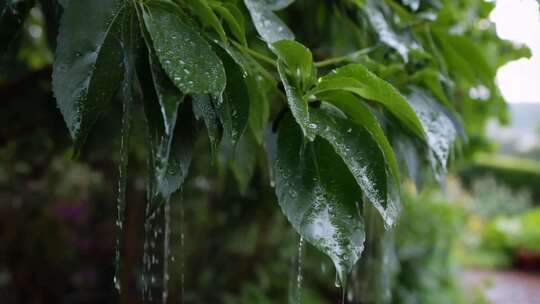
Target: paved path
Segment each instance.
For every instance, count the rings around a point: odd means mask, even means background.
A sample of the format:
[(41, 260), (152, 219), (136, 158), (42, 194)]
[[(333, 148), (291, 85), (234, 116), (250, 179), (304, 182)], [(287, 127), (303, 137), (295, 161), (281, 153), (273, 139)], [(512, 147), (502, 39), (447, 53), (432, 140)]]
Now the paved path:
[(540, 304), (540, 273), (532, 273), (509, 270), (467, 270), (464, 274), (463, 284), (468, 288), (473, 288), (476, 286), (484, 286), (483, 289), (486, 297), (492, 304)]

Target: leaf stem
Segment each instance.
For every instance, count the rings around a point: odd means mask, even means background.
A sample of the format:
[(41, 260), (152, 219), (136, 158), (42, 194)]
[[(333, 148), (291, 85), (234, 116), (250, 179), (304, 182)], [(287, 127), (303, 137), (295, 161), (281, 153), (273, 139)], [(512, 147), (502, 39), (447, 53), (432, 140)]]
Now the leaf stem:
[(354, 61), (356, 57), (366, 54), (370, 52), (375, 49), (376, 46), (373, 47), (365, 48), (349, 54), (342, 56), (335, 57), (320, 61), (314, 63), (316, 67), (324, 67), (337, 64), (346, 61)]
[(265, 55), (246, 47), (241, 44), (234, 41), (231, 41), (236, 47), (249, 54), (255, 58), (260, 60), (275, 67), (277, 67), (276, 61), (273, 59)]

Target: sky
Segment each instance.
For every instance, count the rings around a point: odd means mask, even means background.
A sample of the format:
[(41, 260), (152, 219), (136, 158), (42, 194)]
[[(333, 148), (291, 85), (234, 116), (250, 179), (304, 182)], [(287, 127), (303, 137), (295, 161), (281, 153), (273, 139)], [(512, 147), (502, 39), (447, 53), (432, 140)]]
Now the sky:
[(522, 59), (508, 63), (499, 69), (497, 73), (497, 82), (502, 94), (508, 102), (512, 103), (525, 102), (531, 102), (540, 103), (540, 12), (537, 0), (496, 0), (496, 6), (490, 16), (490, 20), (495, 23), (498, 36), (503, 39), (510, 40), (519, 44), (526, 44), (532, 50), (532, 57), (529, 59)]

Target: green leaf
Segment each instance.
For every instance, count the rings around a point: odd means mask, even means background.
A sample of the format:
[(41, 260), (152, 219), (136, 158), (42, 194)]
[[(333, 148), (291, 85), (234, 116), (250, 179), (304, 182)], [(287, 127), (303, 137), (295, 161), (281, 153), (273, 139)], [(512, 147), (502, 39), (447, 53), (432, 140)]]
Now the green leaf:
[(193, 148), (196, 138), (196, 131), (191, 108), (186, 102), (179, 109), (178, 120), (171, 143), (170, 152), (167, 163), (166, 170), (159, 184), (158, 189), (163, 196), (168, 197), (180, 188), (184, 182), (187, 175), (192, 160)]
[(457, 132), (451, 119), (445, 113), (441, 105), (423, 90), (418, 88), (413, 87), (408, 97), (410, 103), (420, 120), (425, 131), (429, 148), (434, 154), (439, 165), (436, 166), (432, 159), (432, 164), (435, 169), (440, 166), (441, 172), (446, 172), (446, 167), (448, 159), (453, 143), (457, 136)]
[(312, 123), (316, 125), (316, 129), (317, 135), (327, 140), (341, 158), (358, 183), (364, 194), (380, 213), (386, 225), (390, 227), (394, 224), (399, 212), (399, 195), (397, 188), (396, 180), (388, 174), (384, 155), (378, 144), (367, 130), (361, 126), (349, 120), (342, 113), (324, 103), (319, 109), (311, 109), (310, 113)]
[[(123, 7), (123, 1), (98, 0), (94, 1), (75, 1), (69, 5), (62, 17), (54, 63), (52, 84), (55, 97), (76, 146), (80, 147), (84, 141), (90, 129), (102, 112), (106, 109), (109, 102), (119, 87), (123, 73), (123, 60), (120, 35)], [(92, 22), (86, 22), (88, 16), (92, 16)]]
[(402, 176), (407, 176), (414, 182), (416, 189), (420, 192), (422, 185), (422, 181), (423, 175), (421, 169), (421, 161), (419, 156), (422, 154), (421, 152), (415, 144), (414, 140), (402, 132), (397, 131), (392, 133), (392, 147), (394, 148), (396, 157), (398, 158), (398, 162), (404, 174)]
[(179, 15), (175, 14), (174, 10), (168, 9), (155, 2), (148, 2), (143, 8), (144, 20), (153, 42), (156, 53), (165, 71), (179, 89), (186, 94), (211, 94), (218, 97), (223, 91), (226, 84), (226, 77), (223, 64), (207, 42), (196, 29), (182, 21)]
[(448, 99), (440, 81), (441, 77), (442, 77), (439, 72), (431, 68), (427, 68), (420, 70), (411, 76), (411, 81), (422, 82), (437, 98), (442, 103), (449, 109), (453, 109), (453, 105), (451, 103)]
[(280, 19), (273, 11), (281, 9), (285, 7), (293, 1), (279, 1), (257, 0), (243, 0), (251, 16), (254, 25), (258, 33), (264, 41), (270, 44), (280, 40), (287, 39), (294, 40), (294, 35), (290, 29)]
[(290, 78), (295, 79), (295, 82), (300, 89), (304, 92), (310, 89), (316, 81), (317, 71), (313, 62), (311, 51), (301, 44), (292, 40), (280, 40), (272, 44), (273, 50), (280, 60), (284, 62), (287, 68)]
[(227, 42), (227, 37), (224, 29), (220, 21), (215, 14), (206, 0), (186, 0), (182, 2), (190, 6), (191, 9), (194, 14), (199, 17), (202, 22), (204, 26), (211, 26), (218, 34), (222, 41)]
[(396, 159), (392, 147), (389, 142), (375, 115), (368, 106), (352, 94), (345, 91), (332, 91), (323, 94), (320, 96), (321, 100), (329, 102), (341, 110), (353, 122), (362, 126), (367, 130), (383, 152), (385, 160), (398, 186), (400, 184), (399, 171)]
[(343, 162), (328, 143), (321, 139), (316, 139), (312, 142), (305, 142), (301, 131), (288, 114), (280, 123), (277, 140), (277, 154), (274, 163), (274, 171), (277, 197), (282, 210), (297, 232), (306, 240), (331, 258), (336, 268), (339, 278), (343, 281), (361, 255), (365, 237), (362, 218), (356, 205), (361, 199), (361, 192), (352, 176)]
[(212, 155), (216, 156), (217, 146), (220, 142), (222, 131), (218, 116), (215, 109), (210, 96), (205, 94), (198, 94), (192, 96), (193, 102), (192, 100), (194, 115), (198, 120), (203, 119), (206, 126), (212, 151)]
[(487, 61), (484, 54), (478, 46), (478, 45), (468, 38), (461, 35), (453, 35), (441, 30), (433, 30), (436, 36), (441, 45), (449, 64), (453, 69), (454, 73), (462, 73), (467, 76), (473, 82), (475, 76), (482, 80), (487, 86), (492, 86), (495, 78), (496, 71)]
[[(148, 92), (148, 89), (153, 89), (151, 85), (146, 85), (145, 92), (144, 105), (149, 135), (149, 152), (152, 183), (153, 187), (149, 189), (153, 199), (159, 201), (163, 199), (168, 199), (181, 185), (187, 173), (191, 159), (191, 152), (195, 136), (194, 127), (192, 119), (191, 109), (186, 105), (180, 106), (180, 110), (175, 111), (171, 127), (173, 128), (170, 133), (165, 131), (165, 125), (162, 113), (162, 107), (159, 101), (158, 95), (154, 92)], [(177, 91), (175, 98), (184, 99), (181, 92)]]
[[(269, 103), (267, 97), (267, 88), (264, 86), (268, 84), (262, 80), (262, 76), (248, 76), (246, 79), (246, 83), (250, 97), (249, 122), (249, 126), (258, 144), (262, 144), (264, 130), (268, 124), (269, 114)], [(259, 81), (258, 78), (261, 78)]]
[(155, 91), (160, 107), (160, 111), (163, 117), (164, 126), (165, 130), (164, 131), (166, 135), (171, 135), (175, 127), (179, 105), (183, 101), (184, 96), (174, 84), (163, 69), (156, 54), (152, 44), (151, 38), (144, 24), (144, 19), (140, 19), (141, 28), (147, 48), (149, 65)]
[(30, 10), (34, 6), (35, 0), (2, 0), (0, 7), (0, 54), (2, 54), (7, 48), (9, 44), (18, 33)]
[(284, 87), (287, 97), (288, 104), (291, 111), (295, 119), (300, 126), (304, 135), (308, 137), (309, 139), (313, 139), (315, 136), (314, 130), (310, 126), (308, 104), (307, 99), (303, 95), (300, 88), (296, 87), (292, 85), (283, 62), (278, 61), (278, 71)]
[(317, 95), (327, 91), (346, 90), (356, 94), (365, 99), (376, 101), (380, 103), (415, 134), (423, 139), (425, 136), (421, 123), (415, 113), (409, 105), (406, 99), (389, 83), (378, 77), (363, 66), (359, 64), (350, 64), (334, 70), (334, 72), (324, 76), (313, 90), (308, 93), (308, 95)]
[(257, 157), (257, 144), (254, 137), (250, 132), (246, 132), (246, 134), (240, 139), (234, 152), (234, 156), (229, 165), (239, 186), (239, 192), (246, 195), (249, 184), (255, 172), (255, 168)]
[(381, 10), (377, 6), (377, 1), (371, 0), (366, 3), (363, 7), (365, 13), (374, 30), (374, 32), (378, 34), (380, 41), (393, 49), (398, 52), (405, 62), (407, 62), (409, 58), (410, 44), (406, 39), (400, 36), (393, 30), (391, 26), (387, 21)]
[(245, 30), (244, 19), (242, 12), (233, 4), (229, 3), (223, 3), (215, 1), (210, 1), (209, 3), (212, 8), (222, 17), (227, 24), (230, 30), (236, 39), (244, 45), (247, 45)]
[(215, 103), (218, 115), (222, 123), (224, 130), (224, 134), (227, 139), (231, 141), (233, 148), (239, 140), (247, 126), (249, 118), (249, 95), (247, 87), (244, 80), (244, 74), (240, 67), (232, 58), (228, 53), (216, 47), (216, 51), (219, 55), (225, 67), (227, 78), (227, 85), (222, 95), (218, 97)]

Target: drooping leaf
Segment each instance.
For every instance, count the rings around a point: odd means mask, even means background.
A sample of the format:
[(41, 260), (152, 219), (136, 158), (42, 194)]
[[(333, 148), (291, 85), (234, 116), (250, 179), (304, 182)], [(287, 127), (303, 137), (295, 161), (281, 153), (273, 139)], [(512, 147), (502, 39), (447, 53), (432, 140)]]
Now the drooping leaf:
[(191, 25), (184, 23), (179, 15), (173, 10), (152, 1), (144, 5), (143, 12), (144, 20), (153, 41), (154, 48), (163, 68), (176, 86), (185, 94), (211, 94), (216, 97), (223, 92), (226, 82), (225, 70), (222, 63), (206, 40)]
[(222, 41), (226, 42), (228, 40), (224, 29), (219, 19), (209, 5), (206, 0), (186, 0), (182, 2), (190, 6), (192, 12), (199, 17), (199, 18), (205, 26), (211, 26), (218, 34)]
[(437, 98), (442, 103), (449, 109), (453, 109), (453, 106), (447, 97), (441, 83), (441, 77), (439, 72), (433, 69), (429, 68), (425, 68), (417, 72), (411, 76), (411, 80), (417, 82), (423, 83)]
[(484, 82), (486, 85), (491, 86), (494, 80), (496, 71), (487, 61), (484, 55), (477, 45), (471, 40), (461, 35), (455, 35), (439, 30), (433, 30), (434, 33), (442, 47), (443, 52), (448, 60), (448, 64), (452, 67), (454, 73), (458, 74), (462, 73), (467, 76), (469, 80), (474, 81), (474, 77), (476, 77)]
[(225, 51), (215, 48), (226, 69), (227, 81), (227, 85), (223, 93), (215, 102), (216, 109), (223, 126), (224, 132), (224, 136), (231, 141), (233, 148), (239, 140), (247, 126), (249, 118), (249, 93), (244, 78), (244, 74), (240, 67)]
[(62, 18), (55, 57), (52, 86), (59, 107), (77, 148), (83, 143), (90, 129), (98, 117), (106, 108), (108, 103), (119, 88), (123, 72), (123, 61), (120, 32), (123, 8), (123, 1), (95, 0), (97, 1), (75, 1), (68, 6)]
[(386, 225), (389, 227), (393, 225), (399, 212), (399, 194), (397, 190), (397, 181), (390, 175), (386, 165), (384, 155), (377, 142), (373, 139), (371, 134), (363, 127), (349, 120), (341, 113), (324, 104), (318, 109), (310, 109), (312, 123), (316, 125), (316, 134), (328, 141), (335, 151), (341, 158), (349, 170), (356, 180), (363, 193), (379, 212), (383, 218)]
[(398, 53), (403, 59), (406, 63), (409, 59), (409, 53), (411, 46), (409, 42), (405, 38), (400, 36), (393, 30), (391, 26), (387, 21), (381, 10), (377, 6), (378, 4), (376, 0), (369, 0), (363, 7), (366, 15), (371, 25), (378, 36), (380, 41), (385, 44), (397, 51)]
[[(148, 82), (144, 88), (145, 92), (144, 105), (149, 134), (148, 138), (149, 142), (148, 144), (150, 161), (150, 168), (152, 173), (151, 194), (152, 199), (157, 203), (163, 200), (167, 200), (174, 192), (180, 188), (187, 174), (191, 158), (191, 154), (193, 143), (195, 138), (194, 125), (190, 106), (183, 103), (174, 115), (175, 118), (170, 126), (173, 128), (168, 134), (165, 130), (165, 125), (162, 113), (162, 109), (157, 92), (148, 92), (148, 89), (152, 89), (152, 85)], [(180, 98), (180, 102), (184, 100), (181, 93), (177, 91), (176, 96), (168, 95), (169, 98)]]
[(396, 152), (395, 154), (399, 161), (398, 162), (403, 176), (408, 176), (414, 183), (418, 191), (422, 190), (423, 180), (421, 166), (420, 151), (413, 141), (413, 139), (404, 134), (400, 132), (394, 132), (392, 135), (392, 146)]
[(115, 274), (114, 279), (116, 290), (121, 291), (122, 286), (121, 277), (122, 265), (121, 260), (123, 230), (126, 206), (126, 200), (129, 154), (131, 131), (132, 110), (135, 99), (140, 97), (137, 91), (135, 90), (136, 76), (137, 71), (135, 65), (137, 54), (137, 47), (139, 35), (139, 31), (136, 14), (135, 10), (130, 5), (122, 16), (121, 36), (122, 44), (124, 74), (121, 91), (122, 107), (123, 113), (121, 123), (120, 154), (120, 160), (118, 166), (118, 176), (117, 213), (116, 224), (117, 230), (116, 239)]
[(34, 6), (35, 0), (2, 0), (0, 3), (0, 54), (2, 54), (7, 48), (9, 44), (18, 33), (23, 23), (31, 8)]
[(246, 85), (247, 85), (250, 98), (249, 121), (249, 126), (257, 142), (261, 144), (262, 142), (264, 130), (267, 126), (269, 117), (269, 103), (267, 97), (267, 83), (263, 80), (261, 76), (248, 76), (246, 79)]
[(160, 106), (160, 111), (163, 117), (164, 127), (164, 133), (172, 137), (172, 133), (175, 127), (179, 105), (183, 101), (184, 96), (174, 84), (163, 69), (155, 52), (150, 35), (144, 25), (144, 19), (141, 18), (141, 12), (139, 15), (141, 28), (148, 52), (148, 61), (150, 66), (150, 70), (156, 95)]
[(240, 193), (244, 194), (246, 193), (250, 182), (255, 172), (255, 168), (257, 157), (257, 144), (251, 132), (246, 132), (246, 134), (240, 139), (234, 152), (234, 156), (229, 165), (239, 186)]
[[(451, 119), (445, 113), (440, 105), (429, 95), (424, 91), (418, 88), (411, 88), (411, 92), (408, 96), (408, 100), (420, 119), (426, 134), (427, 142), (430, 150), (434, 153), (436, 160), (432, 160), (432, 165), (437, 171), (442, 169), (441, 173), (446, 172), (447, 163), (453, 143), (457, 136), (457, 132)], [(433, 162), (436, 161), (438, 165)]]
[(282, 210), (297, 232), (306, 240), (331, 258), (335, 266), (340, 279), (344, 281), (347, 275), (362, 253), (365, 236), (362, 219), (356, 205), (361, 199), (361, 192), (355, 181), (342, 161), (327, 142), (321, 139), (316, 139), (312, 142), (305, 142), (301, 130), (288, 114), (280, 124), (277, 139), (277, 154), (274, 163), (275, 184), (278, 200)]
[(230, 30), (236, 39), (244, 45), (247, 45), (246, 36), (245, 32), (244, 17), (241, 11), (234, 4), (230, 3), (214, 1), (209, 1), (209, 5), (222, 17), (227, 24)]
[(192, 109), (188, 103), (185, 103), (179, 106), (178, 119), (174, 132), (165, 173), (158, 187), (161, 194), (166, 197), (170, 196), (180, 188), (186, 179), (192, 159), (193, 149), (196, 137), (196, 130), (193, 118)]
[(378, 77), (363, 66), (359, 64), (350, 64), (337, 69), (334, 72), (322, 77), (317, 85), (309, 94), (314, 95), (329, 91), (342, 90), (346, 90), (358, 95), (363, 98), (379, 102), (385, 107), (398, 119), (415, 134), (424, 139), (424, 132), (421, 124), (415, 113), (402, 95), (389, 83)]
[(294, 35), (290, 29), (285, 24), (273, 11), (284, 8), (294, 1), (282, 1), (260, 0), (243, 0), (251, 16), (253, 23), (259, 34), (265, 42), (271, 44), (277, 41), (285, 39), (294, 40)]
[(294, 86), (291, 82), (288, 75), (287, 70), (284, 63), (278, 60), (278, 71), (286, 94), (289, 107), (296, 121), (300, 126), (304, 135), (310, 139), (314, 138), (315, 134), (311, 127), (309, 117), (308, 103), (306, 98), (303, 95), (299, 88)]
[(376, 141), (383, 153), (384, 157), (393, 176), (396, 180), (396, 184), (400, 184), (398, 165), (392, 148), (384, 132), (372, 111), (369, 107), (351, 93), (344, 91), (331, 91), (326, 93), (321, 94), (320, 98), (332, 104), (341, 110), (353, 122), (362, 126), (371, 134), (372, 138)]
[(222, 132), (222, 128), (215, 108), (213, 104), (210, 96), (205, 94), (197, 94), (192, 96), (193, 101), (192, 102), (194, 114), (198, 120), (203, 119), (206, 126), (212, 151), (212, 155), (215, 155), (216, 150), (219, 143), (221, 139)]

